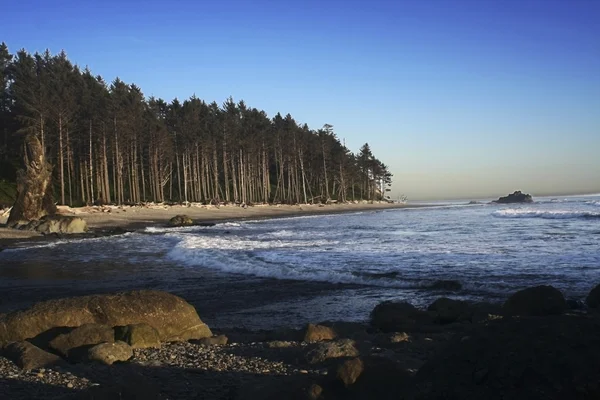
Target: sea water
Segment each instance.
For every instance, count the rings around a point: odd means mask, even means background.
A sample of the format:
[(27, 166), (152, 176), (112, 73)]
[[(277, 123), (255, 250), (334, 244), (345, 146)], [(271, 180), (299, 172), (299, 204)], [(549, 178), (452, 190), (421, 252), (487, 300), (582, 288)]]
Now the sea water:
[[(28, 301), (26, 293), (53, 294), (78, 290), (82, 292), (148, 287), (169, 290), (181, 294), (201, 309), (205, 304), (216, 324), (223, 325), (241, 324), (248, 327), (267, 327), (284, 324), (291, 316), (298, 322), (332, 319), (362, 320), (378, 301), (393, 299), (406, 300), (423, 307), (441, 295), (470, 300), (500, 302), (516, 290), (535, 285), (552, 285), (563, 291), (567, 297), (581, 300), (600, 279), (600, 195), (572, 197), (537, 198), (535, 203), (502, 205), (489, 203), (441, 202), (425, 207), (222, 223), (212, 227), (148, 228), (141, 232), (112, 237), (39, 244), (0, 252), (0, 289), (11, 295), (15, 303)], [(438, 280), (453, 280), (462, 284), (462, 289), (452, 292), (432, 290), (431, 286)]]

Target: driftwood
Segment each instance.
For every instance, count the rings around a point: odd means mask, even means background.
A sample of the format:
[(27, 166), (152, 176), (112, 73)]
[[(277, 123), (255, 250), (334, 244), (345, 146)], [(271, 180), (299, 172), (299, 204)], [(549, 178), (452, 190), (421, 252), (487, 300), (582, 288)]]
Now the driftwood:
[(27, 221), (38, 220), (47, 215), (52, 215), (56, 213), (56, 207), (53, 201), (51, 179), (51, 165), (47, 162), (44, 149), (38, 138), (32, 134), (28, 134), (25, 138), (25, 149), (24, 160), (25, 168), (18, 171), (17, 176), (17, 197), (14, 205), (11, 210), (7, 223), (10, 225), (22, 221)]

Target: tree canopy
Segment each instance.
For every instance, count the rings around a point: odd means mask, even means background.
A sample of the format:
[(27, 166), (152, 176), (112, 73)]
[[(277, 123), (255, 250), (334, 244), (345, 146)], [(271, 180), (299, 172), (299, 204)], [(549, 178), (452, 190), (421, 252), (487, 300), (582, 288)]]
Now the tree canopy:
[(55, 197), (61, 204), (76, 205), (99, 203), (183, 202), (296, 203), (382, 199), (393, 175), (386, 166), (373, 155), (367, 143), (354, 155), (338, 138), (331, 124), (316, 130), (298, 122), (289, 114), (269, 118), (265, 112), (229, 97), (222, 105), (193, 96), (183, 101), (174, 99), (170, 102), (154, 97), (146, 98), (140, 88), (116, 78), (110, 83), (70, 62), (65, 52), (53, 55), (49, 52), (31, 54), (22, 49), (12, 56), (3, 42), (0, 47), (0, 157), (2, 169), (0, 178), (14, 181), (15, 171), (23, 162), (24, 135), (35, 135), (42, 145), (52, 166)]

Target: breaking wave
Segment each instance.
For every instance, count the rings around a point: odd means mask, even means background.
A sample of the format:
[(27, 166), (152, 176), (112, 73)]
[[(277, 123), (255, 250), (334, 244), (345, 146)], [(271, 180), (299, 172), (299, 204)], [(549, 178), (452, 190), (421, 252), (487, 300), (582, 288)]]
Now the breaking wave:
[(526, 208), (518, 208), (516, 209), (508, 209), (498, 210), (492, 213), (493, 216), (501, 218), (531, 218), (554, 219), (593, 219), (600, 218), (600, 212), (578, 211), (556, 210), (538, 210)]

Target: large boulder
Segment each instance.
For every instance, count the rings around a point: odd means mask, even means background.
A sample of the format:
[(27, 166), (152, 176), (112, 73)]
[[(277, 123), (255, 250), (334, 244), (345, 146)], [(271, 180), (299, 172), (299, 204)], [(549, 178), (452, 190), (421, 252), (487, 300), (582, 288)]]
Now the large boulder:
[(531, 287), (519, 291), (510, 296), (503, 306), (503, 309), (506, 314), (512, 316), (535, 316), (556, 315), (564, 313), (569, 308), (562, 293), (557, 289), (551, 286), (543, 285), (541, 286)]
[(57, 336), (49, 342), (49, 348), (68, 359), (70, 351), (83, 346), (94, 345), (105, 342), (114, 342), (114, 332), (112, 328), (106, 325), (93, 323), (89, 323), (78, 327), (67, 333), (61, 334)]
[(435, 316), (435, 322), (442, 324), (452, 323), (457, 321), (470, 319), (471, 315), (470, 314), (469, 304), (464, 301), (456, 300), (443, 297), (436, 300), (428, 307), (428, 311), (432, 312)]
[(373, 309), (370, 315), (370, 319), (371, 325), (379, 329), (384, 332), (395, 332), (411, 330), (415, 328), (418, 323), (430, 322), (431, 318), (426, 312), (417, 309), (409, 303), (405, 302), (397, 302), (387, 301), (379, 304)]
[(420, 368), (415, 378), (416, 386), (414, 399), (515, 399), (519, 400), (552, 399), (600, 399), (600, 362), (600, 341), (597, 336), (600, 331), (600, 320), (586, 316), (563, 315), (557, 316), (496, 320), (484, 325), (475, 325), (473, 330), (467, 336), (459, 335), (448, 343)]
[(533, 201), (531, 195), (522, 193), (521, 191), (515, 191), (515, 192), (504, 197), (501, 197), (497, 200), (493, 202), (503, 204), (518, 203), (532, 203)]
[(53, 328), (62, 327), (76, 327), (90, 323), (101, 323), (112, 327), (133, 324), (146, 323), (157, 330), (162, 342), (181, 341), (213, 336), (206, 324), (201, 321), (194, 307), (181, 298), (166, 292), (150, 290), (141, 290), (112, 294), (84, 296), (40, 302), (28, 309), (11, 313), (0, 317), (0, 343), (21, 340), (34, 337)]
[(600, 284), (599, 284), (592, 289), (588, 295), (585, 301), (586, 305), (591, 309), (596, 309), (600, 307)]
[(125, 326), (115, 327), (115, 339), (126, 343), (135, 349), (146, 348), (161, 348), (160, 338), (157, 330), (151, 326), (145, 323), (141, 323), (139, 324), (133, 324)]
[(50, 367), (61, 364), (64, 361), (56, 355), (45, 351), (26, 341), (21, 341), (19, 342), (14, 342), (6, 346), (2, 351), (2, 355), (15, 363), (19, 367), (26, 370), (30, 370)]
[(192, 218), (186, 215), (176, 215), (176, 216), (170, 219), (168, 223), (169, 226), (174, 227), (187, 226), (194, 225), (194, 222)]

